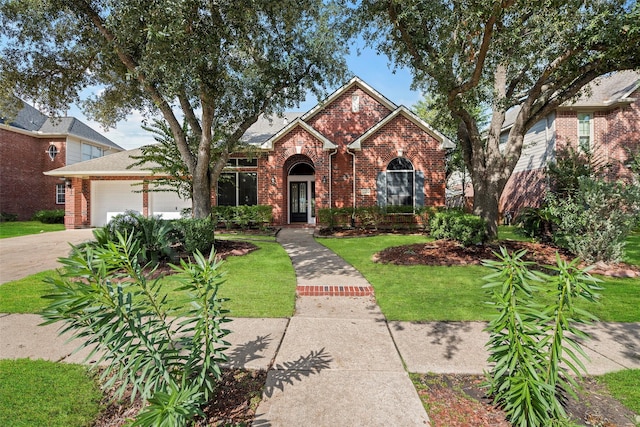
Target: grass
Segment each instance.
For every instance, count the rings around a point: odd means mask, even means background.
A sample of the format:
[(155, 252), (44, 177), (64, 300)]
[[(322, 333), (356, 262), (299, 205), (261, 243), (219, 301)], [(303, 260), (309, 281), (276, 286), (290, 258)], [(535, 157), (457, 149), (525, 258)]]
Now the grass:
[(32, 234), (36, 234), (46, 232), (60, 231), (65, 230), (64, 224), (45, 224), (38, 221), (12, 221), (10, 222), (0, 222), (0, 238), (4, 238), (17, 237)]
[[(254, 241), (260, 249), (242, 257), (230, 257), (219, 267), (225, 274), (225, 282), (221, 287), (219, 293), (221, 297), (230, 298), (225, 304), (232, 317), (288, 317), (292, 315), (295, 307), (295, 292), (296, 278), (289, 257), (281, 246), (274, 242)], [(41, 297), (47, 294), (53, 289), (42, 280), (56, 273), (50, 270), (0, 285), (0, 313), (37, 313), (43, 310), (49, 302)], [(178, 277), (170, 276), (163, 279), (164, 285), (169, 292), (178, 286)], [(181, 297), (176, 295), (176, 300)]]
[(40, 360), (19, 359), (15, 360), (0, 360), (0, 425), (16, 427), (46, 426), (51, 427), (78, 427), (90, 425), (100, 411), (101, 392), (96, 382), (87, 371), (86, 367), (78, 365), (57, 363)]
[[(373, 262), (372, 257), (375, 253), (387, 247), (426, 242), (430, 239), (423, 236), (398, 236), (391, 235), (360, 238), (330, 239), (318, 239), (319, 242), (333, 250), (362, 273), (373, 286), (378, 303), (388, 320), (411, 321), (466, 321), (473, 320), (484, 321), (489, 320), (494, 311), (483, 303), (489, 299), (482, 287), (484, 283), (482, 278), (489, 273), (489, 269), (479, 266), (450, 267), (381, 265)], [(636, 278), (603, 278), (602, 298), (600, 304), (581, 305), (604, 321), (633, 322), (640, 321), (640, 281)], [(629, 240), (626, 261), (640, 265), (637, 248), (640, 247), (640, 236), (635, 232)], [(505, 231), (501, 229), (501, 236), (508, 235)], [(516, 234), (511, 234), (515, 238), (519, 238)]]
[(620, 401), (625, 407), (640, 415), (640, 369), (627, 369), (625, 370), (609, 373), (599, 377), (599, 380), (605, 384), (614, 398)]

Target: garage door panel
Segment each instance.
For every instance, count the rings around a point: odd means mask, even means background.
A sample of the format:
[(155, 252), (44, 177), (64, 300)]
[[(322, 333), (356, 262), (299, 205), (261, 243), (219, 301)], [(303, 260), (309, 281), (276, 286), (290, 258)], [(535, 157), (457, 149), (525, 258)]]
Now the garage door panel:
[(91, 221), (92, 225), (97, 227), (105, 225), (110, 217), (128, 210), (136, 211), (141, 213), (143, 210), (143, 194), (135, 191), (141, 191), (141, 181), (92, 181), (91, 192)]

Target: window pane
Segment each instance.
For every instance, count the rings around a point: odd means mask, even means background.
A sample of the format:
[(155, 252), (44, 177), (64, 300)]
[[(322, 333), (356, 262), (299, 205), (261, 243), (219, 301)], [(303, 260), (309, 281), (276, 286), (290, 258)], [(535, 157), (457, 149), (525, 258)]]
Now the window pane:
[(257, 158), (249, 159), (243, 158), (245, 159), (237, 159), (238, 163), (238, 166), (243, 167), (257, 167)]
[(224, 173), (226, 174), (221, 174), (218, 183), (217, 202), (218, 206), (236, 206), (236, 174)]
[(393, 206), (413, 206), (413, 189), (414, 183), (413, 172), (407, 172), (387, 171), (387, 204)]
[(238, 191), (239, 197), (238, 204), (243, 205), (257, 205), (257, 173), (238, 173)]
[(56, 184), (56, 204), (65, 204), (65, 184)]
[(404, 158), (395, 158), (395, 159), (391, 161), (388, 165), (387, 170), (391, 171), (408, 170), (413, 170), (413, 166), (412, 164), (408, 159)]

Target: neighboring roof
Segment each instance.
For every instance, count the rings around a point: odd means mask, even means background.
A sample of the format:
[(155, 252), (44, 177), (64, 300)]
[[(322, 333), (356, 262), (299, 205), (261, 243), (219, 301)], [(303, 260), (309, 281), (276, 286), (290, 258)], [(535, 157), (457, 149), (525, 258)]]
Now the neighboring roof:
[(136, 162), (132, 157), (134, 157), (142, 155), (142, 147), (134, 149), (115, 153), (86, 161), (76, 163), (50, 171), (44, 172), (44, 175), (66, 177), (99, 176), (147, 176), (151, 173), (151, 169), (160, 165), (153, 163), (148, 163), (144, 166), (135, 166), (129, 169), (128, 166)]
[[(636, 90), (640, 89), (640, 71), (628, 70), (624, 70), (599, 77), (595, 79), (583, 89), (582, 94), (577, 100), (566, 102), (558, 108), (561, 110), (573, 110), (582, 108), (587, 109), (610, 109), (621, 104), (628, 104), (636, 101), (634, 98), (630, 98), (631, 94)], [(519, 111), (519, 107), (517, 106), (510, 109), (506, 112), (505, 119), (503, 126), (503, 131), (511, 127), (515, 120)]]
[(567, 102), (560, 108), (610, 107), (619, 103), (630, 103), (634, 101), (630, 97), (632, 93), (640, 87), (640, 71), (629, 70), (625, 70), (599, 77), (592, 81), (585, 89), (579, 99), (573, 102)]
[[(24, 131), (32, 132), (40, 136), (73, 136), (99, 144), (103, 146), (118, 150), (124, 149), (90, 127), (81, 121), (73, 117), (66, 117), (54, 118), (46, 116), (35, 108), (22, 101), (23, 107), (18, 113), (15, 119), (8, 125)], [(5, 123), (4, 119), (0, 118), (0, 123)]]
[(276, 134), (282, 129), (294, 121), (303, 114), (300, 112), (286, 112), (274, 118), (261, 115), (258, 119), (245, 133), (242, 138), (242, 141), (253, 145), (260, 146)]
[(456, 147), (454, 143), (415, 114), (404, 106), (400, 106), (387, 116), (350, 144), (349, 144), (348, 148), (360, 151), (362, 142), (364, 141), (374, 134), (392, 120), (399, 115), (404, 116), (423, 130), (432, 136), (441, 143), (442, 148), (452, 149)]

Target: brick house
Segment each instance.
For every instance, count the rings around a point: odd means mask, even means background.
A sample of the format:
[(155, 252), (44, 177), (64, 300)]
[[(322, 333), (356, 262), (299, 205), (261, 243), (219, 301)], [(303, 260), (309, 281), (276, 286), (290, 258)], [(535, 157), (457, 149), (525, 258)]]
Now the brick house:
[[(269, 119), (263, 117), (246, 132), (243, 139), (257, 150), (251, 156), (233, 155), (212, 196), (213, 205), (272, 205), (275, 225), (298, 223), (315, 224), (317, 208), (381, 206), (443, 206), (445, 202), (445, 152), (454, 144), (405, 107), (396, 105), (358, 78), (354, 78), (306, 114), (286, 113), (281, 117)], [(127, 169), (132, 151), (58, 169), (48, 174), (69, 179), (72, 185), (67, 206), (66, 228), (104, 225), (112, 215), (132, 208), (146, 215), (160, 215), (166, 218), (176, 217), (181, 209), (190, 206), (190, 201), (181, 200), (173, 193), (139, 192), (152, 177), (142, 168)]]
[[(565, 103), (554, 112), (534, 125), (526, 134), (523, 151), (518, 163), (502, 194), (500, 201), (500, 212), (516, 214), (524, 207), (530, 206), (535, 207), (539, 206), (548, 187), (546, 168), (548, 162), (553, 161), (557, 150), (570, 145), (576, 148), (588, 148), (598, 161), (608, 165), (608, 179), (628, 181), (633, 176), (626, 164), (629, 159), (629, 150), (637, 153), (640, 148), (640, 71), (622, 71), (595, 79), (580, 98), (573, 102)], [(507, 115), (503, 131), (508, 132), (517, 111), (510, 111)]]
[(9, 122), (0, 114), (0, 191), (0, 212), (17, 215), (19, 220), (28, 220), (39, 210), (63, 209), (65, 205), (66, 188), (65, 181), (53, 176), (47, 176), (42, 173), (89, 159), (122, 151), (122, 148), (80, 121), (72, 117), (50, 118), (24, 102), (23, 106), (14, 120)]

